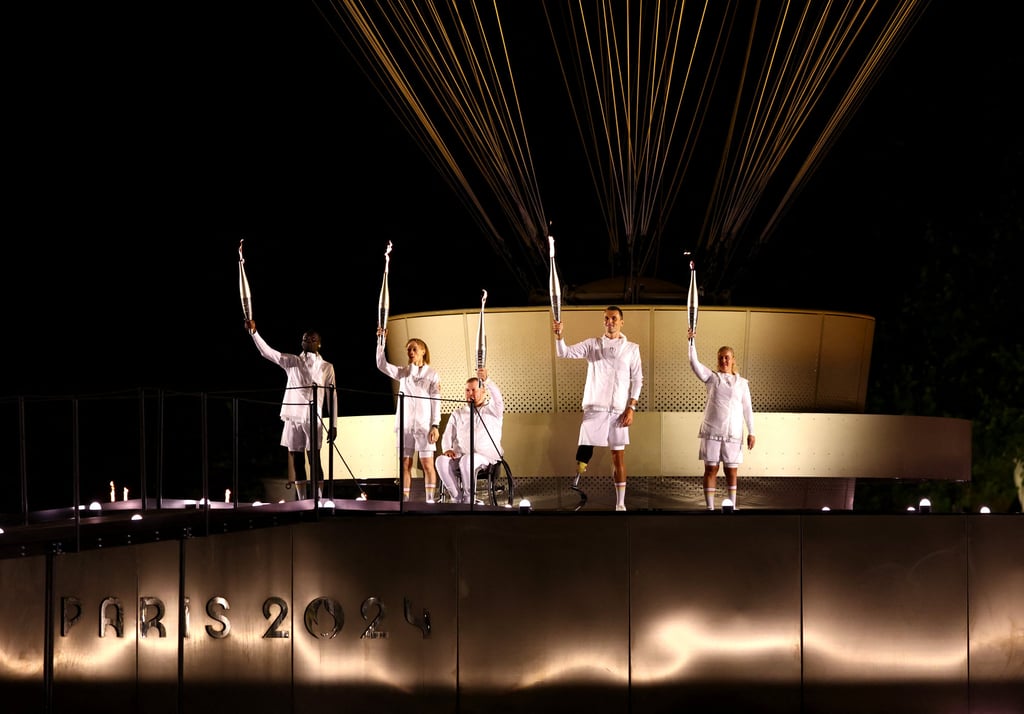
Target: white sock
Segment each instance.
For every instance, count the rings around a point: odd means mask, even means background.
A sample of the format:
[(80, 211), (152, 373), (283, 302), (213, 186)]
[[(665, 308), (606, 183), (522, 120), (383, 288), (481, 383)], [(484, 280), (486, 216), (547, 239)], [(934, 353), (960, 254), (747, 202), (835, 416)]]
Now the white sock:
[(716, 488), (713, 487), (707, 488), (707, 486), (704, 490), (707, 508), (710, 510), (714, 510), (715, 504), (715, 500)]
[(617, 506), (624, 506), (624, 500), (626, 489), (626, 482), (615, 482), (616, 502)]
[(733, 504), (734, 509), (738, 508), (737, 497), (737, 486), (730, 486), (728, 489), (729, 493), (729, 497)]

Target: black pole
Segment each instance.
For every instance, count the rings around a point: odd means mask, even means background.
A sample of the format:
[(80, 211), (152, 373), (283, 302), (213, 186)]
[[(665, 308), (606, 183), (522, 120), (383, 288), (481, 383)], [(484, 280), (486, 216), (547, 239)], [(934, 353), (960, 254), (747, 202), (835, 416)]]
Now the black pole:
[(233, 505), (237, 509), (239, 502), (238, 498), (239, 472), (239, 402), (238, 397), (232, 397), (232, 418), (233, 422), (232, 427), (233, 432), (232, 437), (233, 441), (232, 446), (232, 483)]
[(157, 510), (162, 510), (163, 492), (163, 467), (165, 411), (165, 394), (163, 389), (159, 389), (157, 397), (157, 499)]
[(310, 458), (308, 483), (310, 487), (309, 497), (311, 498), (316, 520), (319, 520), (318, 495), (318, 475), (320, 464), (319, 454), (320, 450), (320, 425), (318, 419), (317, 399), (318, 391), (318, 384), (312, 383), (312, 398), (309, 404), (309, 428)]
[(475, 509), (476, 493), (475, 462), (475, 421), (477, 417), (477, 410), (475, 402), (469, 402), (470, 410), (469, 451), (470, 449), (469, 468), (469, 487), (470, 493), (468, 494), (471, 511)]
[(202, 495), (204, 507), (205, 535), (210, 535), (210, 515), (211, 507), (209, 491), (208, 437), (207, 398), (207, 394), (203, 391), (200, 395), (201, 427), (201, 453)]
[(329, 482), (328, 497), (333, 501), (335, 497), (334, 480), (334, 461), (331, 447), (335, 445), (330, 439), (330, 431), (331, 425), (335, 424), (337, 419), (335, 407), (336, 401), (336, 388), (334, 384), (327, 386), (328, 406), (328, 472), (327, 477)]
[(73, 485), (73, 496), (75, 519), (75, 552), (79, 552), (81, 548), (81, 514), (80, 491), (79, 433), (78, 412), (78, 397), (72, 397), (72, 463)]
[(140, 455), (140, 493), (142, 509), (144, 512), (147, 507), (147, 501), (146, 438), (145, 401), (145, 392), (143, 388), (139, 389), (139, 431), (140, 437), (139, 441)]
[(21, 503), (22, 517), (23, 525), (28, 525), (29, 517), (27, 467), (27, 450), (26, 443), (27, 439), (25, 413), (25, 404), (23, 396), (18, 396), (18, 403), (19, 433), (19, 448)]
[[(400, 512), (405, 510), (403, 463), (404, 453), (404, 423), (405, 419), (404, 408), (404, 401), (405, 397), (404, 393), (399, 392), (399, 437), (398, 460), (398, 474), (399, 492)], [(410, 479), (410, 498), (411, 496), (411, 477)]]

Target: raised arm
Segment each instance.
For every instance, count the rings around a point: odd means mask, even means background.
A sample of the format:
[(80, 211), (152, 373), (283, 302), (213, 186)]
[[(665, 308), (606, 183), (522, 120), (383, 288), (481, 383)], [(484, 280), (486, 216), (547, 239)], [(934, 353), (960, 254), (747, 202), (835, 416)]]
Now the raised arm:
[(689, 343), (688, 354), (689, 352), (689, 362), (692, 370), (697, 377), (703, 382), (707, 382), (712, 375), (712, 371), (700, 362), (697, 356), (696, 346), (695, 341)]
[(259, 352), (264, 358), (277, 364), (283, 367), (283, 355), (278, 351), (270, 347), (257, 331), (255, 331), (255, 323), (253, 323), (253, 330), (251, 333), (252, 338)]

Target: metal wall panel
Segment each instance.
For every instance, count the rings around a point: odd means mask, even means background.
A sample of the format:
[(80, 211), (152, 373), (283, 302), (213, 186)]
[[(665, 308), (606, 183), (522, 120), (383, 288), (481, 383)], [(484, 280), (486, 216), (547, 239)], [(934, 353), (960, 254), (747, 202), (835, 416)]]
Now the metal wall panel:
[[(487, 341), (487, 366), (489, 374), (502, 389), (506, 413), (527, 413), (550, 412), (554, 410), (554, 391), (551, 387), (538, 389), (538, 385), (553, 385), (554, 362), (550, 312), (524, 312), (518, 309), (488, 309), (485, 318), (485, 329)], [(461, 376), (463, 381), (475, 373), (476, 341), (479, 314), (466, 314), (465, 351), (467, 360), (465, 374), (451, 377)], [(454, 346), (445, 344), (446, 349)]]
[[(394, 414), (338, 418), (337, 450), (324, 448), (319, 452), (325, 475), (330, 473), (328, 459), (333, 458), (333, 473), (336, 486), (351, 483), (353, 473), (357, 479), (386, 476), (399, 477), (399, 464)], [(295, 494), (289, 494), (293, 499)]]
[(138, 647), (137, 660), (138, 682), (141, 694), (135, 711), (141, 714), (174, 714), (178, 712), (178, 655), (181, 632), (180, 611), (180, 541), (166, 541), (135, 546), (139, 588), (137, 619)]
[(0, 560), (0, 666), (0, 691), (4, 692), (4, 699), (10, 702), (21, 702), (27, 711), (42, 711), (45, 700), (44, 655), (46, 614), (46, 558), (42, 556)]
[[(706, 401), (706, 386), (695, 376), (689, 364), (687, 335), (688, 317), (685, 308), (654, 308), (652, 317), (653, 329), (651, 359), (644, 362), (646, 391), (650, 393), (650, 410), (661, 412), (702, 412)], [(720, 310), (702, 315), (698, 327), (697, 351), (699, 360), (712, 368), (716, 365), (717, 351), (723, 345), (732, 345), (738, 360), (746, 358), (748, 310), (739, 309), (727, 311)], [(745, 364), (740, 361), (740, 372), (746, 374)]]
[(638, 518), (630, 520), (630, 568), (631, 704), (633, 712), (671, 712), (690, 711), (731, 713), (745, 711), (789, 713), (799, 711), (801, 676), (800, 521), (797, 516), (746, 517), (718, 513), (696, 518)]
[[(0, 683), (6, 712), (41, 711), (47, 683), (44, 595), (47, 568), (53, 568), (53, 712), (279, 712), (330, 709), (349, 711), (488, 712), (555, 711), (618, 712), (739, 711), (978, 714), (1020, 711), (1024, 665), (1019, 605), (1024, 599), (1024, 521), (1020, 516), (967, 514), (697, 514), (533, 513), (501, 511), (484, 513), (322, 515), (320, 522), (0, 562), (4, 599)], [(186, 639), (177, 619), (178, 582), (190, 599)]]
[[(873, 343), (874, 321), (855, 316), (830, 314), (823, 317), (815, 411), (859, 412), (864, 410), (867, 394), (871, 347)], [(851, 359), (851, 355), (855, 355), (859, 349), (862, 353), (861, 359)]]
[[(293, 622), (290, 617), (294, 608), (290, 595), (292, 587), (292, 530), (271, 528), (189, 539), (184, 542), (184, 591), (188, 612), (182, 652), (183, 659), (181, 700), (184, 712), (222, 714), (226, 711), (288, 711), (291, 700)], [(286, 619), (277, 626), (274, 622), (283, 613)], [(282, 613), (282, 602), (289, 612)]]
[[(701, 310), (698, 355), (705, 364), (713, 367), (718, 347), (729, 344), (736, 352), (740, 372), (751, 380), (755, 409), (762, 411), (863, 411), (875, 319), (862, 315), (781, 309), (708, 307)], [(489, 309), (485, 323), (488, 342), (488, 367), (508, 394), (508, 413), (571, 412), (579, 410), (586, 370), (582, 361), (555, 359), (548, 307)], [(624, 306), (624, 333), (640, 346), (646, 383), (640, 401), (641, 412), (702, 411), (704, 392), (688, 366), (686, 338), (686, 308), (682, 306)], [(404, 364), (406, 339), (416, 335), (430, 346), (432, 365), (441, 373), (444, 398), (459, 401), (463, 382), (475, 369), (478, 309), (391, 316), (387, 349), (391, 363)], [(563, 307), (564, 340), (569, 344), (603, 333), (603, 305)]]
[[(745, 451), (740, 473), (742, 477), (899, 478), (969, 481), (971, 464), (971, 422), (963, 419), (857, 414), (757, 413), (754, 420), (758, 438), (755, 450)], [(570, 478), (575, 468), (575, 453), (581, 413), (505, 414), (502, 443), (513, 473), (525, 477), (550, 476)], [(630, 434), (631, 443), (627, 450), (627, 473), (638, 476), (701, 476), (704, 464), (697, 458), (701, 413), (639, 412)], [(339, 420), (341, 458), (335, 455), (335, 481), (342, 484), (350, 480), (345, 461), (359, 479), (397, 474), (391, 417), (370, 417), (350, 417)], [(606, 449), (596, 449), (586, 477), (610, 478), (611, 462)], [(906, 449), (906, 443), (927, 444), (926, 448)]]
[(459, 530), (459, 656), (459, 711), (465, 714), (477, 713), (579, 711), (591, 714), (629, 710), (629, 660), (628, 517), (605, 513), (591, 517), (505, 514), (466, 520)]
[(990, 514), (985, 516), (972, 516), (968, 522), (970, 652), (970, 693), (971, 711), (980, 714), (1010, 713), (1024, 711), (1024, 535), (1020, 516)]
[(53, 701), (54, 711), (135, 711), (137, 706), (137, 668), (138, 568), (137, 551), (133, 548), (110, 548), (63, 555), (54, 558), (54, 624)]
[(893, 712), (931, 714), (968, 712), (967, 649), (967, 553), (964, 518), (912, 513), (894, 516), (858, 516), (846, 514), (818, 514), (803, 516), (804, 711), (861, 714)]
[[(746, 352), (736, 350), (737, 370), (750, 381), (753, 405), (756, 411), (815, 411), (817, 387), (819, 379), (822, 335), (822, 315), (813, 313), (790, 313), (775, 311), (752, 311), (748, 322), (749, 340)], [(708, 365), (715, 365), (713, 361), (704, 361)]]
[(318, 711), (327, 700), (340, 711), (446, 713), (456, 711), (457, 639), (459, 634), (457, 611), (455, 526), (458, 516), (435, 515), (428, 517), (366, 517), (294, 527), (294, 642), (295, 712)]
[[(754, 416), (758, 438), (755, 450), (745, 451), (739, 476), (778, 477), (867, 478), (899, 477), (944, 480), (969, 480), (971, 459), (971, 422), (960, 419), (884, 415), (759, 413)], [(639, 476), (702, 476), (703, 464), (697, 457), (701, 413), (662, 413), (642, 412), (637, 415), (627, 450), (627, 472)], [(580, 414), (556, 414), (548, 415), (505, 415), (502, 443), (514, 472), (526, 476), (567, 476), (572, 475)], [(587, 474), (610, 474), (610, 460), (603, 449), (597, 449)], [(906, 443), (925, 443), (927, 447), (907, 450)]]

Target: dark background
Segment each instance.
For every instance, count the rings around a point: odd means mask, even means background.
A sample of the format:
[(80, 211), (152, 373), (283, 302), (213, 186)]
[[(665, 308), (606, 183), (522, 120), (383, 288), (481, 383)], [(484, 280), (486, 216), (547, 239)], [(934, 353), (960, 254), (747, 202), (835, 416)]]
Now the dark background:
[[(258, 357), (243, 328), (237, 286), (237, 248), (243, 238), (259, 331), (281, 351), (297, 351), (303, 330), (320, 330), (324, 355), (338, 366), (340, 384), (356, 390), (342, 402), (342, 414), (390, 412), (389, 382), (373, 368), (372, 355), (384, 246), (392, 240), (391, 314), (478, 307), (481, 287), (488, 289), (490, 306), (523, 305), (528, 296), (500, 277), (506, 266), (492, 260), (475, 224), (396, 120), (313, 2), (174, 4), (126, 12), (109, 8), (36, 9), (15, 24), (20, 50), (8, 101), (8, 218), (2, 287), (6, 365), (0, 395), (80, 393), (154, 386), (185, 390), (280, 389), (281, 371)], [(1021, 450), (1021, 227), (1021, 52), (1013, 3), (932, 3), (808, 186), (792, 205), (767, 247), (747, 260), (729, 299), (735, 305), (839, 310), (867, 314), (878, 320), (868, 410), (982, 419), (1000, 451), (1000, 469)], [(590, 181), (580, 177), (577, 192), (560, 187), (548, 210), (560, 220), (559, 242), (569, 254), (591, 251), (583, 225), (594, 206)], [(605, 275), (574, 271), (569, 261), (562, 265), (563, 282), (582, 283)], [(546, 140), (564, 144), (578, 138), (555, 136)]]

